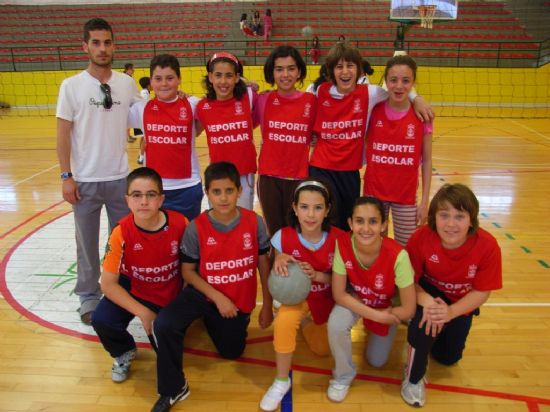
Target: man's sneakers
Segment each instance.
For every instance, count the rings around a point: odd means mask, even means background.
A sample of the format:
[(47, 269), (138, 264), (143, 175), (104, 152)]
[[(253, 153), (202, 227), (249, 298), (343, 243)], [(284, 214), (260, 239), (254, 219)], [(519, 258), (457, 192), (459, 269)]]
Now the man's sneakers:
[(425, 382), (422, 378), (418, 383), (414, 384), (409, 381), (407, 377), (402, 381), (401, 390), (401, 396), (406, 403), (412, 406), (416, 407), (420, 407), (424, 406), (426, 400), (425, 387)]
[(90, 326), (92, 325), (93, 312), (94, 312), (99, 303), (100, 299), (99, 297), (92, 297), (80, 303), (82, 304), (77, 310), (78, 313), (83, 324)]
[(291, 388), (291, 380), (284, 381), (275, 379), (273, 383), (263, 397), (260, 403), (260, 408), (264, 411), (274, 411), (278, 408), (281, 401), (285, 395)]
[(340, 384), (333, 380), (330, 380), (329, 386), (327, 392), (327, 396), (332, 402), (336, 402), (338, 403), (343, 401), (346, 397), (350, 387), (350, 385)]
[(140, 154), (139, 154), (137, 159), (137, 163), (140, 165), (143, 165), (144, 163), (144, 155)]
[(93, 311), (90, 311), (80, 315), (81, 322), (86, 325), (89, 326), (93, 325), (92, 324), (92, 319)]
[(161, 395), (152, 408), (150, 412), (168, 412), (175, 403), (182, 400), (186, 399), (190, 394), (189, 386), (186, 380), (185, 383), (180, 392), (173, 397)]
[(116, 358), (114, 360), (112, 367), (112, 380), (117, 383), (124, 382), (128, 378), (128, 374), (131, 363), (131, 361), (135, 358), (137, 350), (136, 348), (128, 351)]

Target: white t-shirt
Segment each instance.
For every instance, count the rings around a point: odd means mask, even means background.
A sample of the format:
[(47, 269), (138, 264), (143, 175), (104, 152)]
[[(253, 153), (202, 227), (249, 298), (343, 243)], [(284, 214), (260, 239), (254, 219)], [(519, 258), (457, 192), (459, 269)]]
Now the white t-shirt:
[[(369, 102), (367, 118), (366, 124), (368, 125), (372, 111), (375, 105), (383, 101), (387, 100), (388, 96), (388, 92), (383, 88), (379, 86), (368, 84), (364, 84), (364, 86), (368, 87), (369, 98)], [(345, 96), (340, 93), (337, 89), (335, 85), (332, 85), (329, 90), (331, 97), (337, 99), (341, 99)], [(416, 90), (415, 92), (414, 87), (409, 94), (409, 98), (412, 102), (417, 95)]]
[[(163, 186), (164, 190), (170, 190), (181, 189), (193, 186), (201, 182), (200, 170), (196, 148), (196, 126), (194, 120), (193, 124), (192, 137), (191, 168), (191, 177), (184, 179), (170, 179), (162, 178)], [(146, 130), (143, 124), (143, 115), (145, 106), (148, 101), (143, 101), (131, 106), (128, 119), (129, 128), (139, 128), (146, 134)], [(194, 96), (187, 97), (187, 99), (192, 109), (194, 119), (196, 112), (196, 107), (200, 99)], [(145, 157), (145, 166), (147, 163), (147, 157)]]
[(140, 92), (141, 97), (145, 100), (149, 100), (150, 98), (150, 93), (148, 89), (142, 89)]
[(100, 88), (100, 81), (92, 76), (86, 70), (64, 80), (61, 85), (57, 105), (56, 117), (72, 122), (71, 137), (71, 170), (76, 181), (81, 182), (97, 182), (118, 180), (126, 177), (129, 171), (126, 147), (127, 143), (128, 113), (130, 106), (141, 99), (139, 92), (133, 79), (127, 75), (113, 71), (108, 83), (111, 89), (113, 104), (112, 109), (105, 109), (102, 104), (104, 95)]

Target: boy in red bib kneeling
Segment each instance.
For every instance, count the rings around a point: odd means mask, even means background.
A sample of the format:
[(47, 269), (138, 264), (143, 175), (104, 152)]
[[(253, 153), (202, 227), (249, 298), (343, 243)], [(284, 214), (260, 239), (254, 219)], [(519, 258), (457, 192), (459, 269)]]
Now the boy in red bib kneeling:
[(114, 359), (112, 367), (112, 381), (119, 383), (127, 379), (131, 362), (136, 353), (136, 345), (133, 337), (127, 330), (130, 321), (137, 316), (140, 320), (153, 346), (152, 333), (152, 323), (158, 312), (178, 295), (182, 287), (181, 267), (179, 247), (188, 222), (185, 216), (177, 212), (161, 209), (164, 198), (161, 176), (154, 170), (144, 166), (131, 172), (127, 179), (127, 190), (126, 201), (132, 213), (121, 219), (110, 235), (101, 277), (101, 288), (104, 295), (92, 316), (92, 324), (104, 347)]
[(183, 335), (194, 320), (202, 318), (209, 334), (218, 352), (223, 358), (236, 359), (244, 352), (250, 315), (256, 304), (257, 277), (255, 272), (258, 268), (262, 285), (263, 303), (258, 322), (263, 329), (273, 322), (272, 300), (267, 287), (267, 279), (270, 268), (268, 256), (269, 241), (263, 219), (254, 212), (237, 206), (237, 201), (242, 190), (238, 171), (232, 163), (220, 162), (210, 164), (205, 171), (205, 191), (212, 208), (200, 214), (188, 227), (182, 243), (182, 273), (187, 285), (171, 304), (160, 313), (154, 324), (154, 336), (158, 346), (157, 369), (159, 398), (153, 408), (152, 412), (162, 412), (170, 410), (171, 406), (189, 395), (189, 387), (182, 370), (183, 358)]

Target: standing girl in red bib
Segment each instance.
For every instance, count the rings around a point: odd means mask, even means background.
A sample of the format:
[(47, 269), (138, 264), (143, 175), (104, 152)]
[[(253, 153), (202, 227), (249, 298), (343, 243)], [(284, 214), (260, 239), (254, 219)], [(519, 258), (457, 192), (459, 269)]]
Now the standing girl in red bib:
[(286, 219), (297, 183), (308, 176), (308, 163), (312, 132), (316, 109), (316, 96), (296, 90), (296, 85), (302, 83), (307, 73), (306, 65), (299, 53), (293, 46), (277, 46), (267, 59), (264, 68), (264, 75), (267, 83), (278, 86), (276, 90), (260, 94), (255, 109), (255, 120), (261, 125), (262, 141), (258, 164), (258, 195), (270, 236), (286, 225)]
[[(383, 201), (387, 217), (391, 208), (393, 222), (394, 238), (400, 245), (404, 246), (418, 225), (425, 223), (427, 216), (432, 170), (432, 121), (421, 122), (415, 114), (408, 96), (412, 89), (416, 78), (417, 65), (411, 57), (404, 55), (391, 58), (387, 63), (384, 75), (389, 94), (389, 99), (374, 106), (367, 134), (367, 146), (366, 153), (367, 167), (364, 177), (364, 194), (377, 197)], [(420, 167), (422, 171), (422, 194), (420, 204), (416, 205), (416, 194), (418, 186)]]
[[(394, 240), (383, 235), (387, 227), (382, 201), (373, 197), (360, 197), (356, 201), (348, 221), (351, 231), (338, 238), (334, 257), (332, 283), (334, 299), (336, 303), (330, 315), (328, 326), (330, 348), (335, 361), (335, 365), (327, 394), (328, 398), (335, 403), (343, 401), (356, 374), (356, 367), (352, 359), (352, 350), (351, 329), (360, 318), (369, 334), (366, 352), (366, 360), (374, 367), (381, 367), (387, 362), (398, 323), (411, 319), (416, 305), (413, 272), (407, 252)], [(401, 302), (399, 306), (393, 306), (392, 298), (398, 294)]]
[(225, 161), (234, 163), (238, 170), (241, 177), (242, 193), (237, 205), (253, 210), (255, 175), (257, 169), (256, 160), (256, 149), (254, 145), (253, 134), (252, 108), (255, 95), (252, 89), (248, 88), (241, 77), (243, 73), (242, 65), (233, 54), (226, 52), (219, 52), (212, 55), (207, 64), (207, 73), (204, 82), (207, 91), (206, 96), (198, 103), (196, 116), (206, 133), (210, 159), (210, 163)]
[[(387, 92), (378, 86), (356, 84), (362, 73), (362, 58), (358, 50), (343, 42), (338, 42), (330, 51), (326, 59), (328, 73), (332, 83), (324, 83), (317, 89), (318, 107), (314, 129), (318, 137), (310, 159), (310, 175), (327, 179), (331, 184), (335, 197), (337, 216), (337, 226), (345, 230), (355, 199), (360, 195), (360, 179), (359, 172), (364, 162), (364, 144), (367, 125), (373, 106), (389, 97)], [(434, 116), (431, 109), (420, 97), (413, 93), (415, 111), (426, 121)]]

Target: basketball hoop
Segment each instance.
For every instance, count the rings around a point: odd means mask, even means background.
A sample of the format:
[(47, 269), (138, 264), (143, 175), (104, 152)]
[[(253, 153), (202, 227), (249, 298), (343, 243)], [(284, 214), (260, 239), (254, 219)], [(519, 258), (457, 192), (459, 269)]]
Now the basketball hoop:
[(436, 10), (437, 10), (437, 6), (435, 5), (419, 5), (418, 7), (420, 19), (421, 19), (421, 27), (429, 29), (433, 29), (433, 22)]

